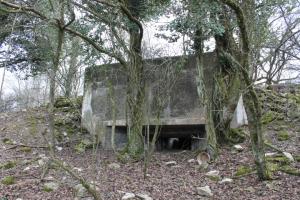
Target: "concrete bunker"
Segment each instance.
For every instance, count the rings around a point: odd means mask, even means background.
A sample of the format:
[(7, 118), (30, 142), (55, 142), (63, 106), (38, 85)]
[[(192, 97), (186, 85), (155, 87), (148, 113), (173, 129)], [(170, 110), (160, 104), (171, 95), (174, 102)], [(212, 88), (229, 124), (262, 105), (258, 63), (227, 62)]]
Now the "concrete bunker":
[[(179, 56), (175, 57), (169, 57), (146, 60), (144, 61), (145, 77), (145, 113), (147, 113), (147, 119), (144, 119), (144, 136), (148, 130), (150, 139), (152, 136), (156, 125), (157, 101), (158, 98), (163, 99), (164, 103), (160, 111), (161, 115), (159, 123), (160, 127), (160, 134), (156, 146), (156, 150), (171, 149), (183, 149), (194, 150), (205, 146), (205, 123), (204, 108), (200, 106), (197, 89), (198, 80), (197, 77), (196, 58), (193, 56), (186, 57)], [(120, 64), (106, 64), (108, 65), (95, 66), (87, 68), (85, 72), (84, 94), (82, 110), (82, 125), (92, 134), (101, 134), (101, 143), (103, 148), (107, 149), (111, 149), (111, 130), (115, 120), (115, 146), (120, 149), (125, 146), (127, 142), (126, 103), (126, 89), (127, 77), (125, 72)], [(216, 57), (214, 53), (206, 53), (204, 56), (204, 64), (211, 66), (206, 69), (213, 69), (216, 64)], [(213, 73), (209, 71), (205, 71), (205, 80), (209, 85), (213, 78)], [(115, 103), (114, 111), (116, 115), (114, 121), (112, 115), (113, 111), (111, 104), (112, 98)]]

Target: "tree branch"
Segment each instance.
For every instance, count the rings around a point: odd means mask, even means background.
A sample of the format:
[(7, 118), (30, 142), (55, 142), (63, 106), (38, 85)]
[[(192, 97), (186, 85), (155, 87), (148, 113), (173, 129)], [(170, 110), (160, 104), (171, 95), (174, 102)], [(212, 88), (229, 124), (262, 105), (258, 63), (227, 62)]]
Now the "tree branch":
[[(52, 22), (50, 23), (53, 25), (61, 29), (62, 29), (70, 34), (77, 36), (84, 40), (86, 42), (93, 46), (93, 47), (101, 53), (103, 53), (109, 56), (114, 58), (118, 61), (124, 66), (126, 66), (127, 65), (125, 60), (121, 57), (120, 56), (110, 52), (111, 51), (107, 50), (100, 46), (90, 38), (68, 27), (65, 27), (58, 23), (61, 20), (57, 19), (56, 20), (57, 23)], [(32, 15), (32, 13), (34, 14), (33, 16), (37, 17), (45, 21), (49, 21), (51, 20), (41, 13), (35, 10), (34, 8), (30, 7), (25, 7), (20, 5), (9, 3), (3, 0), (0, 0), (0, 4), (4, 5), (10, 8), (15, 9), (17, 9), (13, 11), (24, 13)], [(98, 1), (101, 2), (103, 1)]]

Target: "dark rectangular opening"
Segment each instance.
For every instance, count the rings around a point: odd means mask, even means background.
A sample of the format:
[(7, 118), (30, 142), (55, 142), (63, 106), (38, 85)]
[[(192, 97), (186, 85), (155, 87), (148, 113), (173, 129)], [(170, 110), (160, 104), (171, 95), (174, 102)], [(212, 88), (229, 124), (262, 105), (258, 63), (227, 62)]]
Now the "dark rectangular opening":
[[(161, 151), (194, 150), (200, 148), (205, 145), (204, 141), (205, 133), (205, 125), (192, 125), (161, 125), (159, 133), (158, 138), (156, 142), (156, 150)], [(116, 146), (122, 145), (120, 143), (124, 144), (127, 140), (127, 126), (116, 126)], [(151, 143), (155, 130), (155, 125), (151, 125), (149, 126), (143, 126), (143, 132), (146, 143), (148, 138), (147, 134), (149, 133), (149, 139)], [(109, 142), (111, 141), (106, 141)]]

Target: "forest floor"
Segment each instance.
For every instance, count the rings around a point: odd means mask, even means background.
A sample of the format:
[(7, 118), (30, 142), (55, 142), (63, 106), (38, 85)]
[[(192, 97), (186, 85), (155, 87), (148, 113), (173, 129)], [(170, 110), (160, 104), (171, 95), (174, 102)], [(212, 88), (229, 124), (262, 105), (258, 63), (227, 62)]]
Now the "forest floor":
[[(238, 177), (234, 174), (240, 169), (256, 169), (251, 152), (251, 146), (247, 138), (241, 145), (244, 149), (240, 151), (235, 150), (233, 146), (227, 145), (220, 147), (219, 157), (204, 170), (199, 169), (198, 163), (189, 159), (196, 159), (190, 151), (156, 152), (149, 166), (146, 180), (143, 175), (143, 162), (127, 163), (120, 162), (112, 152), (100, 150), (94, 155), (92, 148), (81, 152), (78, 151), (78, 141), (62, 144), (57, 152), (57, 157), (74, 167), (73, 170), (95, 184), (103, 199), (121, 199), (126, 192), (147, 194), (155, 200), (206, 199), (198, 194), (197, 187), (209, 186), (213, 195), (209, 199), (260, 199), (264, 200), (271, 199), (300, 199), (300, 181), (299, 176), (291, 175), (278, 170), (273, 173), (273, 180), (267, 181), (259, 181), (254, 171)], [(63, 170), (55, 166), (50, 169), (43, 180), (40, 179), (48, 156), (48, 151), (40, 133), (46, 125), (44, 118), (45, 113), (40, 110), (35, 109), (21, 112), (0, 113), (0, 200), (20, 199), (25, 200), (43, 199), (60, 200), (77, 199), (91, 199), (87, 193), (78, 194), (78, 181), (74, 179)], [(300, 120), (291, 122), (282, 121), (270, 123), (265, 129), (265, 138), (278, 148), (290, 153), (296, 158), (290, 165), (299, 171), (300, 167), (299, 158), (300, 151), (299, 142)], [(220, 180), (209, 178), (206, 173), (212, 170), (219, 170)], [(59, 188), (47, 189), (44, 183), (55, 183)], [(288, 137), (278, 140), (278, 134), (283, 131), (288, 134)], [(231, 178), (232, 182), (220, 183), (222, 178)], [(169, 161), (177, 161), (173, 166), (165, 165)], [(275, 151), (272, 149), (266, 149), (269, 153)], [(79, 195), (84, 197), (75, 197)]]

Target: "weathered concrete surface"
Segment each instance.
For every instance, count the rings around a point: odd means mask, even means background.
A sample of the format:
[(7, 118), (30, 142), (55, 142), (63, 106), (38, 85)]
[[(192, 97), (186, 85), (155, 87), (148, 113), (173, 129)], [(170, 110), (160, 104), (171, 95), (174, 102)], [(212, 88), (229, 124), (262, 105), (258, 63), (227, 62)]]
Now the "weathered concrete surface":
[[(197, 74), (196, 61), (195, 57), (189, 57), (185, 59), (182, 57), (170, 57), (145, 61), (145, 72), (146, 100), (145, 111), (149, 118), (144, 119), (145, 123), (153, 126), (156, 125), (155, 115), (157, 107), (157, 100), (163, 100), (164, 104), (161, 113), (161, 119), (160, 124), (163, 125), (161, 136), (167, 135), (167, 137), (189, 137), (192, 148), (195, 148), (203, 143), (201, 139), (204, 135), (205, 119), (203, 107), (200, 106), (197, 90)], [(87, 68), (85, 74), (85, 88), (82, 111), (82, 122), (84, 127), (92, 134), (101, 134), (102, 138), (102, 145), (106, 148), (110, 148), (111, 133), (111, 129), (113, 121), (112, 117), (111, 92), (113, 91), (113, 96), (116, 103), (115, 111), (116, 111), (116, 132), (115, 142), (118, 147), (122, 147), (126, 141), (126, 119), (125, 115), (126, 109), (126, 74), (123, 69), (119, 64), (104, 65)], [(214, 69), (217, 62), (214, 53), (208, 53), (204, 55), (204, 65), (210, 65), (209, 69)], [(213, 82), (213, 73), (207, 70), (204, 75), (207, 83)], [(201, 125), (201, 128), (193, 129), (192, 125)]]

